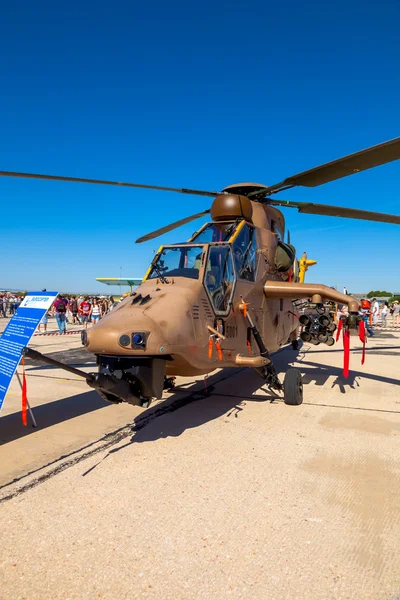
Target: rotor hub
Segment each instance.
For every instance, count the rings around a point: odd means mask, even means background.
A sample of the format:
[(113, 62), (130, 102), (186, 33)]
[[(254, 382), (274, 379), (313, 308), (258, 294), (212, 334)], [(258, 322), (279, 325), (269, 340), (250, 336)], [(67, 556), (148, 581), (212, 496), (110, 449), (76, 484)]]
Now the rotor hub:
[[(252, 200), (256, 200), (260, 197), (264, 197), (265, 195), (265, 188), (268, 187), (264, 184), (250, 182), (243, 183), (233, 184), (224, 188), (223, 192), (225, 192), (247, 196), (251, 193), (255, 193), (251, 198)], [(254, 192), (256, 192), (260, 189), (260, 196), (259, 196)]]
[(253, 210), (251, 201), (246, 196), (230, 194), (221, 194), (216, 197), (212, 204), (210, 212), (213, 220), (217, 222), (220, 221), (240, 219), (244, 219), (249, 222), (252, 222), (252, 216)]

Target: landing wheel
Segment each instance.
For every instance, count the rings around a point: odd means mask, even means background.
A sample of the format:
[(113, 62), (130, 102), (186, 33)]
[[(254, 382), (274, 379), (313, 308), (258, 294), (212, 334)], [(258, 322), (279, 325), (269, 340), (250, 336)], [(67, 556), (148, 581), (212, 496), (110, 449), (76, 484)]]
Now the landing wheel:
[(295, 368), (289, 368), (286, 373), (284, 380), (284, 400), (285, 404), (292, 405), (300, 405), (303, 401), (303, 389), (302, 378), (301, 374), (299, 370)]

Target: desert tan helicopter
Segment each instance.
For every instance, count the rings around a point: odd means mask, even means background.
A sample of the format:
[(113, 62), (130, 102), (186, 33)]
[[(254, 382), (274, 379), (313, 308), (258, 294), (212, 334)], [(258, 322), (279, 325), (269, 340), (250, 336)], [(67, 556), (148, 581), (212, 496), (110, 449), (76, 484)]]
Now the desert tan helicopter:
[[(211, 197), (213, 201), (210, 209), (180, 220), (140, 238), (137, 242), (149, 240), (210, 213), (212, 220), (199, 229), (186, 243), (160, 246), (140, 286), (111, 312), (90, 330), (82, 333), (82, 344), (97, 356), (98, 372), (88, 374), (53, 360), (27, 348), (24, 353), (80, 375), (104, 398), (112, 402), (126, 402), (147, 407), (153, 398), (161, 398), (164, 389), (172, 389), (174, 376), (195, 376), (209, 373), (218, 368), (237, 366), (254, 368), (272, 389), (283, 392), (285, 404), (301, 404), (303, 395), (301, 374), (296, 368), (287, 369), (283, 384), (279, 379), (271, 355), (290, 340), (296, 348), (300, 323), (305, 326), (302, 340), (332, 345), (335, 325), (329, 315), (324, 314), (323, 302), (328, 300), (348, 305), (349, 314), (341, 323), (347, 335), (359, 333), (359, 301), (324, 285), (299, 283), (298, 264), (293, 246), (284, 242), (285, 224), (283, 215), (275, 206), (296, 208), (302, 213), (325, 215), (400, 224), (400, 216), (318, 204), (284, 201), (270, 196), (296, 186), (314, 187), (400, 158), (400, 138), (387, 142), (290, 177), (275, 185), (248, 183), (231, 185), (217, 192), (14, 172), (0, 172), (2, 176), (33, 178), (162, 190)], [(307, 299), (315, 310), (311, 315), (298, 315), (296, 300)]]

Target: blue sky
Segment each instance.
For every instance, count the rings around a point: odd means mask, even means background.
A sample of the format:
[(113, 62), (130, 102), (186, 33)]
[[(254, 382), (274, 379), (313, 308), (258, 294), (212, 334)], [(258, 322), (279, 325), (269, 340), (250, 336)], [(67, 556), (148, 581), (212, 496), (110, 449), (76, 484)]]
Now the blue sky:
[[(161, 3), (104, 2), (34, 3), (23, 0), (3, 6), (0, 26), (1, 74), (0, 115), (0, 169), (119, 180), (216, 190), (238, 181), (276, 182), (292, 174), (400, 135), (400, 47), (398, 33), (400, 4), (395, 0), (380, 3), (350, 2), (243, 2)], [(135, 238), (174, 220), (209, 207), (207, 198), (151, 191), (0, 178), (1, 238), (0, 286), (9, 288), (108, 291), (94, 280), (100, 276), (142, 276), (159, 244), (159, 239), (135, 246)], [(399, 231), (397, 226), (299, 214), (294, 210), (283, 211), (299, 255), (305, 250), (319, 264), (307, 273), (309, 279), (359, 292), (385, 288), (400, 292)], [(400, 213), (399, 188), (400, 161), (317, 188), (291, 190), (281, 195), (285, 198)], [(197, 222), (165, 236), (161, 240), (166, 243), (185, 240), (197, 226)]]

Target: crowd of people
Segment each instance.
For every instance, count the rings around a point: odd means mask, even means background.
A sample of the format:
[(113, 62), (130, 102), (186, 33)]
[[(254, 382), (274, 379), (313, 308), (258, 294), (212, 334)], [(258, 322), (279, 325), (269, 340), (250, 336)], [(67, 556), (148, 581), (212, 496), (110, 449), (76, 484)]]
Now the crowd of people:
[(370, 303), (368, 300), (366, 305), (362, 306), (362, 311), (369, 322), (369, 324), (372, 320), (372, 325), (377, 326), (380, 320), (381, 322), (381, 327), (387, 327), (388, 323), (388, 316), (392, 316), (392, 321), (391, 325), (395, 327), (400, 325), (400, 303), (396, 300), (390, 304), (386, 301), (380, 302), (374, 297)]
[(74, 296), (70, 298), (66, 298), (61, 293), (56, 300), (44, 316), (39, 326), (39, 330), (47, 331), (48, 320), (49, 316), (55, 317), (59, 331), (62, 335), (66, 333), (67, 324), (74, 325), (82, 325), (86, 330), (88, 323), (95, 324), (115, 307), (117, 303), (112, 296), (108, 298), (102, 297)]
[[(387, 301), (379, 302), (376, 297), (371, 300), (365, 299), (361, 300), (361, 308), (360, 313), (363, 318), (368, 335), (371, 337), (375, 334), (374, 328), (386, 328), (389, 324), (388, 319), (389, 315), (392, 317), (391, 326), (396, 327), (400, 327), (400, 303), (396, 300), (389, 304)], [(348, 313), (347, 305), (342, 305), (337, 313), (337, 318)]]
[(21, 303), (23, 299), (23, 295), (17, 295), (10, 293), (4, 293), (0, 295), (0, 319), (1, 317), (5, 318), (14, 315)]
[[(117, 303), (112, 296), (106, 297), (73, 296), (68, 298), (61, 293), (56, 300), (41, 320), (38, 330), (46, 332), (49, 317), (55, 317), (57, 324), (60, 333), (66, 333), (66, 329), (67, 325), (82, 325), (87, 329), (88, 323), (95, 324), (115, 307)], [(4, 292), (0, 294), (0, 318), (10, 318), (15, 314), (24, 298), (24, 294), (16, 294), (9, 292)]]

